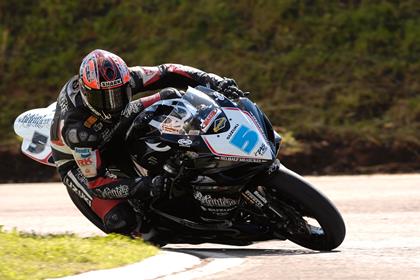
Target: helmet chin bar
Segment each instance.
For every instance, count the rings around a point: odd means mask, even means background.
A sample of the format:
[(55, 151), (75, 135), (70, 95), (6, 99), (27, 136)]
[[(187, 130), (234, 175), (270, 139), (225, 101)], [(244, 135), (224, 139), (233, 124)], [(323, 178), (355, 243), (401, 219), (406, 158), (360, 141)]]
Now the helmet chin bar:
[(85, 95), (82, 92), (81, 96), (82, 96), (83, 103), (97, 116), (104, 120), (110, 120), (112, 117), (112, 115), (108, 113), (103, 112), (99, 112), (91, 106), (87, 100), (86, 99)]

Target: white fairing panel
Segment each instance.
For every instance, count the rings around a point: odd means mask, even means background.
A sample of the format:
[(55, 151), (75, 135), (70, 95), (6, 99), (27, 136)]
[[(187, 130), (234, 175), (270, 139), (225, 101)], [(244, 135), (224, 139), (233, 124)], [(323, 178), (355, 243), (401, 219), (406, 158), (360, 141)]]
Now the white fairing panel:
[(50, 129), (55, 111), (56, 103), (54, 103), (46, 108), (33, 109), (23, 113), (17, 117), (14, 123), (14, 130), (16, 134), (20, 136), (23, 140), (21, 148), (23, 153), (33, 159), (41, 163), (52, 166), (55, 166), (49, 159), (51, 156)]
[[(249, 113), (236, 108), (222, 108), (225, 114), (230, 123), (230, 129), (226, 132), (213, 135), (202, 135), (203, 139), (212, 153), (226, 160), (238, 160), (257, 161), (272, 160), (274, 156), (268, 143), (260, 127), (254, 118)], [(223, 122), (216, 118), (215, 122)]]

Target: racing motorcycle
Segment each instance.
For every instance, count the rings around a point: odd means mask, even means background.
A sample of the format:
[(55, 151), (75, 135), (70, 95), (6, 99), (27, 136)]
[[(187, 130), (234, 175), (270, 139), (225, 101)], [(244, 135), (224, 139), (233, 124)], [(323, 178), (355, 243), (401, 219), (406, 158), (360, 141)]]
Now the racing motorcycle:
[[(274, 130), (268, 118), (255, 103), (244, 97), (231, 100), (219, 92), (200, 86), (187, 89), (182, 98), (159, 101), (139, 114), (128, 129), (125, 142), (133, 163), (139, 175), (163, 175), (170, 179), (165, 191), (144, 207), (138, 202), (130, 200), (131, 205), (147, 219), (147, 230), (141, 235), (144, 239), (158, 245), (173, 243), (214, 243), (234, 245), (248, 245), (254, 242), (274, 239), (291, 241), (306, 248), (322, 251), (333, 250), (341, 244), (345, 236), (345, 224), (336, 207), (306, 180), (283, 165), (276, 159), (280, 148), (281, 138)], [(46, 108), (31, 110), (20, 115), (14, 123), (15, 132), (22, 137), (22, 152), (36, 161), (53, 166), (49, 135), (49, 129), (54, 113), (55, 103)], [(88, 214), (83, 207), (83, 197), (69, 190), (70, 197), (84, 214), (96, 225), (105, 231), (99, 218)]]

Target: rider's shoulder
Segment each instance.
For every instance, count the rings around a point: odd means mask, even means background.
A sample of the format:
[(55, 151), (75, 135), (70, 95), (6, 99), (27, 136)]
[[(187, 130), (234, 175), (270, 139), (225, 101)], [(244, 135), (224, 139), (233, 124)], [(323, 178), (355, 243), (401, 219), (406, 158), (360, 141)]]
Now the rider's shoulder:
[(74, 113), (69, 116), (66, 120), (62, 131), (64, 139), (67, 145), (73, 148), (82, 145), (86, 146), (93, 147), (97, 146), (101, 138), (100, 132), (102, 128), (102, 123), (97, 121), (99, 120), (93, 115), (80, 114)]
[(63, 92), (64, 91), (68, 94), (75, 93), (73, 92), (78, 92), (80, 91), (80, 87), (78, 77), (78, 75), (75, 75), (67, 81), (63, 88)]
[(60, 102), (60, 104), (69, 104), (65, 107), (71, 108), (69, 107), (76, 107), (81, 106), (81, 102), (80, 87), (77, 74), (75, 75), (65, 83), (65, 84), (61, 90), (58, 99)]

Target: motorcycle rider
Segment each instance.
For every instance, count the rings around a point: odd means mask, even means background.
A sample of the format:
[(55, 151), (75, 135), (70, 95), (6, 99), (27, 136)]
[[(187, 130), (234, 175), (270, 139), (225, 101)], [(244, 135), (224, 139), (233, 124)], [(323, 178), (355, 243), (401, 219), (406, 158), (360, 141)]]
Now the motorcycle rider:
[[(165, 181), (162, 176), (150, 177), (140, 177), (133, 169), (123, 143), (126, 130), (136, 116), (143, 110), (159, 100), (177, 98), (181, 96), (177, 88), (201, 85), (217, 90), (234, 97), (242, 93), (236, 86), (234, 80), (220, 77), (214, 74), (206, 73), (195, 68), (178, 64), (166, 64), (150, 67), (128, 67), (120, 57), (108, 51), (98, 49), (89, 53), (82, 61), (78, 75), (73, 76), (63, 87), (58, 97), (56, 110), (51, 129), (51, 139), (54, 160), (62, 181), (67, 187), (72, 199), (85, 216), (106, 232), (129, 234), (137, 227), (134, 211), (126, 199), (135, 198), (145, 201), (160, 193)], [(161, 89), (158, 93), (132, 101), (132, 95), (141, 92)], [(80, 199), (73, 199), (75, 193)], [(117, 173), (115, 167), (123, 172)]]

